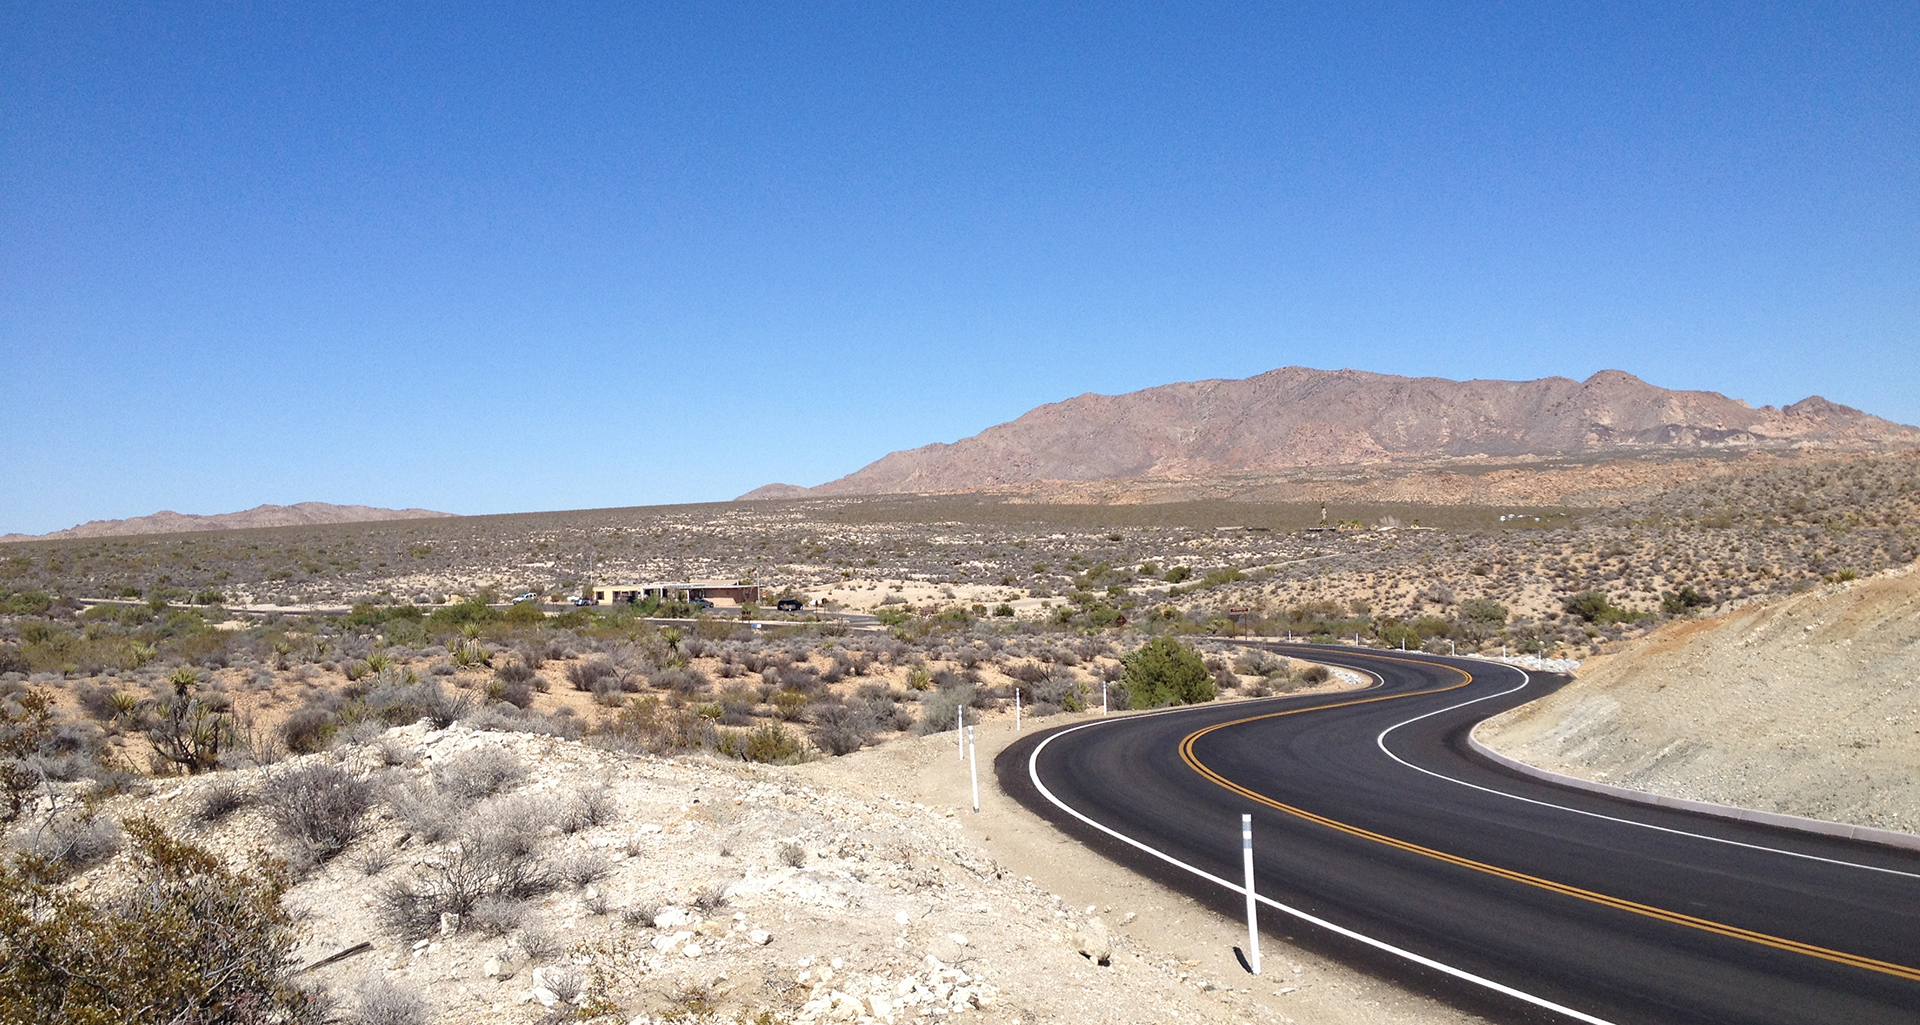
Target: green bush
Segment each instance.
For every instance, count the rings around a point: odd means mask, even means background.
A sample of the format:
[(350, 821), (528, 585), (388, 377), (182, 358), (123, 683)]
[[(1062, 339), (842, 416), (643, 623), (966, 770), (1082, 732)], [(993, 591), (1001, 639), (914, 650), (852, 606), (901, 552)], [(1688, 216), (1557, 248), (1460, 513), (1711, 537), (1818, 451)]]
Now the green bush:
[(1589, 622), (1602, 621), (1617, 610), (1602, 591), (1587, 590), (1571, 596), (1564, 600), (1563, 607), (1566, 612)]
[(0, 867), (0, 1021), (30, 1025), (105, 1025), (192, 1022), (198, 1024), (317, 1021), (317, 1008), (295, 984), (295, 922), (281, 901), (288, 883), (283, 865), (259, 860), (247, 871), (232, 871), (206, 850), (171, 837), (150, 819), (134, 819), (125, 824), (134, 852), (133, 884), (114, 896), (93, 900), (57, 887), (42, 873), (46, 865), (27, 855)]
[(1202, 658), (1189, 646), (1171, 637), (1158, 637), (1123, 659), (1121, 682), (1127, 693), (1129, 707), (1136, 709), (1212, 701), (1217, 695), (1215, 683)]
[(1711, 604), (1711, 600), (1702, 594), (1693, 585), (1687, 585), (1675, 592), (1668, 592), (1662, 596), (1661, 607), (1663, 612), (1669, 615), (1684, 615), (1695, 609)]

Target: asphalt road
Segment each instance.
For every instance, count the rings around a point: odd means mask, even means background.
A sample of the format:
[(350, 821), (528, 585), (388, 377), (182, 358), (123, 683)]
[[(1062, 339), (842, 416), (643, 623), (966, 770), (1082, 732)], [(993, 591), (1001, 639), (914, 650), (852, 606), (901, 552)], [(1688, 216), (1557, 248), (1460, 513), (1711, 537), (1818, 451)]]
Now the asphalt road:
[(1290, 937), (1497, 1019), (1515, 1021), (1920, 1023), (1920, 853), (1654, 807), (1560, 787), (1505, 771), (1468, 751), (1464, 735), (1478, 721), (1565, 683), (1490, 662), (1277, 643), (1275, 651), (1361, 670), (1379, 681), (1366, 691), (1119, 716), (1035, 734), (1006, 749), (995, 764), (1002, 785), (1027, 806), (1112, 858), (1243, 917), (1240, 815), (1252, 812), (1263, 934)]

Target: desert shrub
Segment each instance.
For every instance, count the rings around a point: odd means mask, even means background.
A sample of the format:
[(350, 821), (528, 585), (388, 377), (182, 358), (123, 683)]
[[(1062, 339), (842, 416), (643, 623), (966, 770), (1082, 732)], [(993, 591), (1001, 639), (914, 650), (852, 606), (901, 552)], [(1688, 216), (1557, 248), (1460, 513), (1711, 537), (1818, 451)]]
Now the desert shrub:
[(458, 836), (450, 851), (435, 861), (422, 866), (413, 877), (392, 883), (376, 891), (375, 911), (384, 926), (405, 938), (423, 937), (438, 928), (441, 914), (469, 914), (484, 897), (524, 900), (552, 890), (557, 881), (538, 855), (539, 836), (496, 815), (482, 814)]
[(803, 753), (799, 739), (782, 725), (776, 722), (765, 724), (750, 731), (726, 733), (721, 739), (719, 750), (724, 754), (747, 761), (776, 764), (788, 764), (799, 760)]
[(400, 823), (413, 836), (425, 842), (434, 843), (447, 839), (454, 834), (461, 820), (461, 808), (452, 800), (434, 790), (411, 783), (388, 788), (383, 795)]
[(794, 841), (788, 841), (780, 843), (776, 849), (777, 856), (781, 863), (794, 868), (801, 867), (806, 861), (806, 852), (804, 846)]
[(1671, 615), (1685, 615), (1694, 610), (1711, 604), (1711, 600), (1691, 585), (1687, 585), (1676, 591), (1663, 594), (1661, 602), (1662, 612)]
[(343, 851), (360, 835), (362, 818), (373, 804), (372, 786), (332, 765), (309, 765), (272, 775), (262, 788), (262, 803), (268, 816), (284, 836), (303, 846), (315, 859), (324, 861)]
[(566, 802), (556, 819), (556, 823), (563, 832), (574, 833), (586, 828), (607, 824), (615, 820), (617, 813), (617, 804), (611, 789), (603, 784), (582, 789)]
[(557, 877), (576, 887), (584, 886), (604, 878), (611, 870), (610, 864), (604, 856), (597, 853), (588, 852), (574, 854), (563, 858), (555, 863), (553, 870)]
[(797, 690), (782, 690), (772, 695), (770, 702), (777, 718), (788, 721), (792, 721), (799, 718), (811, 700), (810, 696)]
[(696, 894), (691, 902), (693, 908), (708, 916), (727, 905), (729, 899), (726, 892), (726, 884), (715, 882), (703, 888)]
[(58, 888), (43, 875), (44, 865), (31, 858), (0, 864), (0, 936), (5, 938), (0, 964), (0, 1020), (28, 1025), (131, 1023), (217, 1025), (312, 1019), (313, 1003), (297, 986), (294, 919), (281, 903), (288, 881), (284, 869), (271, 861), (234, 872), (208, 851), (171, 837), (149, 819), (126, 823), (133, 850), (133, 885), (94, 900)]
[(496, 681), (494, 687), (489, 687), (489, 695), (523, 710), (529, 708), (533, 704), (535, 688), (530, 680), (517, 680), (513, 681)]
[(829, 703), (817, 705), (812, 712), (811, 738), (816, 747), (836, 756), (852, 753), (867, 745), (873, 740), (874, 726), (872, 716), (864, 704)]
[(595, 684), (604, 679), (614, 676), (616, 671), (611, 662), (604, 658), (593, 658), (573, 662), (567, 665), (565, 672), (566, 679), (575, 689), (583, 691), (592, 691)]
[(381, 673), (364, 692), (341, 709), (340, 720), (344, 723), (366, 720), (379, 722), (389, 726), (403, 726), (425, 719), (436, 729), (443, 729), (466, 716), (473, 709), (473, 699), (467, 694), (448, 694), (437, 679), (419, 681), (410, 674), (389, 671)]
[(911, 728), (914, 722), (914, 716), (910, 709), (899, 703), (898, 697), (882, 688), (866, 685), (854, 703), (865, 710), (875, 732), (905, 731)]
[(711, 688), (711, 682), (702, 672), (689, 668), (670, 668), (657, 671), (649, 676), (649, 681), (652, 686), (687, 696), (703, 693)]
[(1036, 662), (1022, 662), (1009, 666), (1004, 670), (1004, 674), (1015, 680), (1028, 684), (1035, 684), (1048, 677), (1050, 672), (1044, 665)]
[(565, 944), (550, 931), (537, 925), (530, 924), (525, 927), (518, 938), (521, 950), (530, 959), (536, 961), (549, 960), (565, 950)]
[(431, 1018), (431, 1011), (425, 1000), (413, 989), (379, 976), (369, 975), (357, 984), (351, 1009), (341, 1020), (352, 1025), (425, 1025)]
[(28, 690), (0, 698), (0, 790), (4, 790), (6, 805), (4, 821), (11, 821), (19, 817), (27, 799), (40, 784), (44, 776), (37, 763), (43, 749), (54, 735), (55, 719), (51, 697), (41, 690)]
[(970, 684), (930, 693), (921, 703), (921, 716), (912, 729), (917, 734), (923, 736), (955, 729), (960, 709), (970, 704), (975, 696), (975, 690)]
[(717, 745), (719, 737), (712, 720), (697, 715), (692, 709), (672, 706), (653, 696), (631, 698), (618, 713), (600, 726), (602, 735), (653, 754), (667, 754), (704, 749)]
[(1143, 708), (1210, 701), (1217, 696), (1215, 684), (1203, 660), (1192, 648), (1172, 637), (1159, 637), (1148, 642), (1123, 660), (1122, 686), (1127, 694), (1130, 707)]
[(205, 825), (221, 821), (235, 812), (247, 806), (252, 801), (252, 795), (244, 786), (230, 779), (218, 781), (202, 790), (190, 813), (191, 819), (198, 824)]
[(434, 775), (437, 786), (444, 792), (456, 797), (475, 800), (491, 796), (516, 783), (525, 775), (525, 767), (514, 753), (498, 745), (487, 744), (458, 753), (435, 767)]
[(653, 927), (655, 920), (661, 909), (660, 905), (654, 901), (642, 901), (624, 909), (621, 916), (622, 922), (630, 927), (649, 928)]
[(523, 661), (510, 661), (502, 665), (495, 670), (495, 678), (504, 683), (516, 683), (530, 686), (535, 674), (534, 667)]
[(324, 750), (337, 730), (338, 724), (333, 714), (322, 708), (309, 705), (293, 712), (281, 723), (278, 729), (281, 739), (289, 751), (295, 754), (309, 754)]
[(63, 878), (103, 863), (121, 851), (124, 845), (122, 830), (113, 821), (88, 812), (61, 813), (23, 837), (25, 850), (43, 864), (48, 878)]
[(1573, 595), (1564, 600), (1563, 607), (1566, 612), (1589, 622), (1606, 621), (1618, 611), (1603, 592), (1588, 590)]
[[(1068, 673), (1058, 673), (1044, 678), (1024, 691), (1031, 703), (1042, 706), (1049, 705), (1054, 706), (1055, 710), (1082, 711), (1086, 706), (1086, 687)], [(1034, 715), (1049, 714), (1036, 709)]]
[(1321, 665), (1313, 665), (1302, 671), (1299, 677), (1305, 684), (1316, 685), (1324, 683), (1332, 678), (1331, 670), (1327, 666)]
[(484, 933), (495, 935), (506, 935), (523, 924), (526, 914), (526, 904), (522, 901), (495, 895), (488, 895), (477, 900), (465, 919), (466, 924)]

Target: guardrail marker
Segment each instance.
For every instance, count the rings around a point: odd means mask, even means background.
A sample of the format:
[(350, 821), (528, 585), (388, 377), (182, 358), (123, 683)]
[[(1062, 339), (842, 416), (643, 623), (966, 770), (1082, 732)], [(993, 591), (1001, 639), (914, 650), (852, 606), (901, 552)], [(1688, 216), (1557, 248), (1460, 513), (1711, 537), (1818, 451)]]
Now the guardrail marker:
[(1016, 721), (1015, 725), (1016, 733), (1020, 732), (1021, 728), (1021, 722), (1022, 706), (1020, 688), (1015, 687), (1016, 709)]
[(1243, 858), (1249, 941), (1248, 948), (1250, 967), (1254, 975), (1261, 975), (1261, 959), (1257, 921), (1257, 906), (1255, 886), (1251, 814), (1242, 813)]
[(972, 788), (972, 806), (975, 813), (979, 813), (979, 797), (977, 767), (977, 759), (975, 755), (973, 732), (973, 727), (968, 727), (966, 731), (967, 748)]
[(1102, 685), (1102, 716), (1108, 715), (1108, 683), (1103, 678)]

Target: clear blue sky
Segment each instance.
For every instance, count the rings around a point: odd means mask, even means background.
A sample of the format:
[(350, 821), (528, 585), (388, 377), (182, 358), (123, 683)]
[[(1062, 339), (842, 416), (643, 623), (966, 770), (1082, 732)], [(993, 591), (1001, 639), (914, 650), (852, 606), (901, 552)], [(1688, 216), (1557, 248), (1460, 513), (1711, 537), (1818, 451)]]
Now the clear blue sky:
[(1908, 3), (1120, 6), (956, 5), (463, 5), (52, 4), (8, 1), (0, 15), (0, 530), (36, 532), (164, 508), (203, 513), (309, 499), (478, 513), (722, 499), (773, 480), (814, 485), (897, 448), (962, 437), (1048, 400), (1299, 365), (1453, 377), (1584, 376), (1602, 367), (1777, 405), (1815, 393), (1913, 424), (1920, 415), (1920, 6)]

